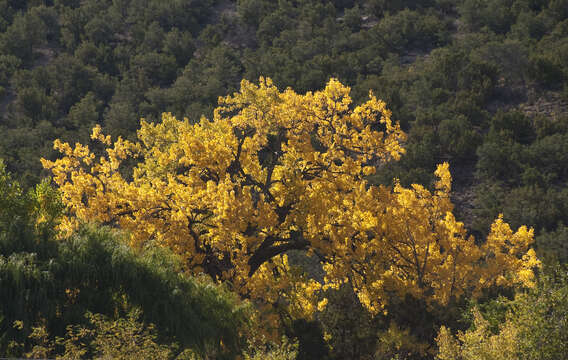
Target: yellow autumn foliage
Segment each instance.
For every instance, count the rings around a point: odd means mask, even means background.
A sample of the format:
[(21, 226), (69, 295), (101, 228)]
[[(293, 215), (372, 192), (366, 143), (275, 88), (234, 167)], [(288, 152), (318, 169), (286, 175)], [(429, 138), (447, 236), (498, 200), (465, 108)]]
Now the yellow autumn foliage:
[(474, 328), (465, 332), (460, 332), (454, 337), (450, 330), (444, 326), (442, 326), (436, 339), (439, 351), (435, 359), (442, 360), (519, 360), (524, 359), (520, 353), (520, 336), (521, 330), (508, 321), (500, 327), (500, 334), (492, 334), (489, 322), (485, 319), (478, 309), (474, 309), (473, 313), (474, 317), (473, 322)]
[[(408, 294), (444, 305), (453, 297), (475, 294), (490, 286), (531, 285), (538, 261), (530, 247), (534, 232), (524, 227), (515, 232), (500, 218), (496, 220), (486, 241), (481, 245), (466, 234), (463, 223), (455, 219), (450, 199), (451, 179), (448, 163), (441, 164), (436, 171), (438, 181), (433, 192), (420, 185), (387, 187), (370, 185), (365, 178), (383, 163), (399, 159), (404, 153), (405, 136), (384, 103), (370, 94), (369, 101), (353, 107), (349, 89), (333, 78), (322, 91), (299, 94), (290, 89), (280, 92), (269, 79), (261, 78), (258, 86), (243, 79), (239, 93), (220, 98), (212, 120), (202, 119), (196, 124), (164, 114), (160, 123), (142, 122), (136, 142), (119, 139), (113, 143), (97, 126), (91, 137), (106, 146), (106, 154), (97, 158), (87, 145), (54, 142), (63, 157), (55, 161), (42, 160), (44, 167), (51, 170), (70, 212), (61, 227), (70, 231), (81, 221), (96, 221), (119, 226), (131, 233), (131, 246), (142, 246), (150, 241), (169, 247), (184, 257), (189, 271), (207, 273), (232, 285), (241, 295), (271, 303), (285, 301), (300, 316), (308, 316), (326, 303), (317, 295), (320, 290), (350, 282), (363, 305), (373, 312), (383, 311), (390, 296)], [(292, 270), (285, 253), (291, 250), (299, 250), (319, 261), (325, 273), (323, 284)], [(136, 161), (132, 176), (125, 176), (121, 170), (125, 160)]]

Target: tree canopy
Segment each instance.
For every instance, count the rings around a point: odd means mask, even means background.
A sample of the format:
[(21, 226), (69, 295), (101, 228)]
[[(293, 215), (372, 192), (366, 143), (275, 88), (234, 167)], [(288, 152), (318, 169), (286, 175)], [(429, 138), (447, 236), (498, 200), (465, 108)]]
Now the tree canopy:
[[(55, 161), (41, 160), (52, 171), (70, 213), (62, 225), (72, 230), (80, 220), (95, 220), (108, 224), (115, 224), (130, 232), (133, 247), (155, 241), (182, 255), (191, 271), (205, 273), (228, 282), (242, 295), (274, 303), (284, 298), (289, 303), (300, 301), (305, 316), (316, 310), (317, 290), (350, 282), (363, 305), (374, 313), (382, 311), (390, 296), (407, 294), (443, 305), (465, 294), (473, 295), (490, 286), (532, 285), (534, 275), (532, 271), (539, 263), (532, 248), (533, 230), (522, 226), (515, 232), (500, 218), (494, 221), (486, 241), (476, 241), (452, 214), (453, 206), (450, 200), (451, 178), (448, 163), (439, 165), (435, 174), (438, 179), (433, 190), (414, 184), (408, 189), (397, 183), (392, 187), (371, 185), (366, 179), (385, 163), (399, 159), (404, 152), (405, 135), (383, 102), (370, 94), (369, 101), (353, 107), (349, 88), (332, 78), (323, 90), (300, 95), (289, 88), (281, 92), (267, 79), (261, 78), (258, 86), (243, 79), (239, 93), (220, 98), (212, 120), (202, 119), (197, 123), (176, 119), (167, 112), (157, 124), (142, 120), (137, 142), (119, 138), (114, 142), (96, 126), (91, 137), (106, 146), (105, 154), (98, 156), (86, 145), (54, 142), (63, 157)], [(298, 271), (288, 259), (287, 252), (297, 249), (319, 261), (325, 274), (321, 283)], [(130, 173), (126, 164), (134, 164)]]

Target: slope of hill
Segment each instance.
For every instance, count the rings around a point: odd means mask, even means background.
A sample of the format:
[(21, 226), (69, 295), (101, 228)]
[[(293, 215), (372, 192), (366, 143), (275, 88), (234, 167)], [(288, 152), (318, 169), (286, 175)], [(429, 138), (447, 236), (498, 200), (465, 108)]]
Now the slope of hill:
[[(197, 122), (201, 115), (210, 117), (219, 97), (236, 91), (242, 78), (257, 81), (260, 76), (269, 76), (280, 89), (291, 87), (299, 93), (321, 89), (331, 76), (351, 87), (355, 103), (361, 103), (371, 90), (387, 104), (408, 135), (407, 153), (401, 161), (383, 166), (370, 181), (390, 185), (395, 177), (404, 185), (418, 183), (433, 186), (435, 165), (448, 160), (455, 180), (453, 197), (458, 215), (476, 235), (486, 235), (492, 220), (500, 214), (515, 227), (524, 223), (535, 228), (538, 256), (568, 262), (568, 60), (568, 2), (564, 0), (279, 0), (30, 0), (24, 1), (0, 0), (0, 158), (25, 187), (31, 187), (50, 175), (42, 168), (39, 158), (56, 159), (53, 140), (89, 143), (90, 129), (99, 123), (107, 134), (133, 139), (141, 118), (156, 122), (164, 111)], [(348, 342), (360, 335), (354, 335), (336, 348), (349, 349)], [(336, 353), (337, 358), (355, 356), (347, 351)], [(365, 339), (374, 345), (376, 334), (367, 334)], [(386, 331), (387, 323), (375, 325)]]

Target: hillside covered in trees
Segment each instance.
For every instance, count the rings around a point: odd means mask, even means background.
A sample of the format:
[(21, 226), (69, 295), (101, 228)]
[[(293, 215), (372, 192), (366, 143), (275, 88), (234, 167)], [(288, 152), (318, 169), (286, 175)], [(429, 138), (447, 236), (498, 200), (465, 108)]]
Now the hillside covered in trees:
[(0, 0), (0, 355), (42, 357), (116, 357), (286, 359), (556, 359), (568, 356), (568, 283), (565, 275), (568, 245), (568, 0), (279, 0)]

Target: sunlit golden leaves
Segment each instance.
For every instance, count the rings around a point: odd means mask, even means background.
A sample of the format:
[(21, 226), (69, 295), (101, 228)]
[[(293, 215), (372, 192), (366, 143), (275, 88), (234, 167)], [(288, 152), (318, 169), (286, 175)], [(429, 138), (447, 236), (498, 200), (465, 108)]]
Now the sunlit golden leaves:
[[(451, 178), (448, 164), (441, 164), (436, 171), (438, 181), (433, 192), (418, 184), (406, 189), (397, 183), (393, 188), (371, 186), (365, 179), (382, 163), (399, 159), (404, 153), (405, 136), (384, 103), (370, 94), (369, 100), (359, 106), (352, 106), (348, 88), (332, 78), (324, 90), (301, 95), (288, 88), (281, 93), (269, 79), (260, 78), (259, 86), (243, 80), (239, 92), (220, 99), (212, 120), (203, 119), (194, 124), (163, 113), (162, 121), (154, 124), (142, 120), (136, 143), (120, 139), (113, 143), (96, 127), (92, 138), (106, 145), (106, 154), (98, 158), (84, 145), (54, 144), (64, 156), (54, 162), (43, 160), (44, 166), (52, 171), (70, 212), (64, 224), (70, 230), (77, 221), (98, 221), (119, 226), (131, 233), (131, 245), (138, 246), (151, 242), (170, 247), (185, 258), (189, 271), (206, 273), (225, 281), (245, 296), (271, 303), (285, 303), (296, 316), (308, 316), (326, 304), (317, 294), (323, 289), (350, 282), (362, 303), (373, 312), (383, 311), (390, 297), (408, 294), (442, 304), (465, 294), (474, 294), (491, 285), (530, 285), (538, 261), (529, 247), (534, 233), (524, 227), (514, 233), (500, 218), (495, 222), (488, 240), (480, 247), (452, 214), (453, 206), (450, 201)], [(296, 249), (317, 258), (326, 274), (321, 285), (289, 264), (286, 253)], [(120, 170), (125, 159), (137, 159), (131, 180), (123, 177)]]

